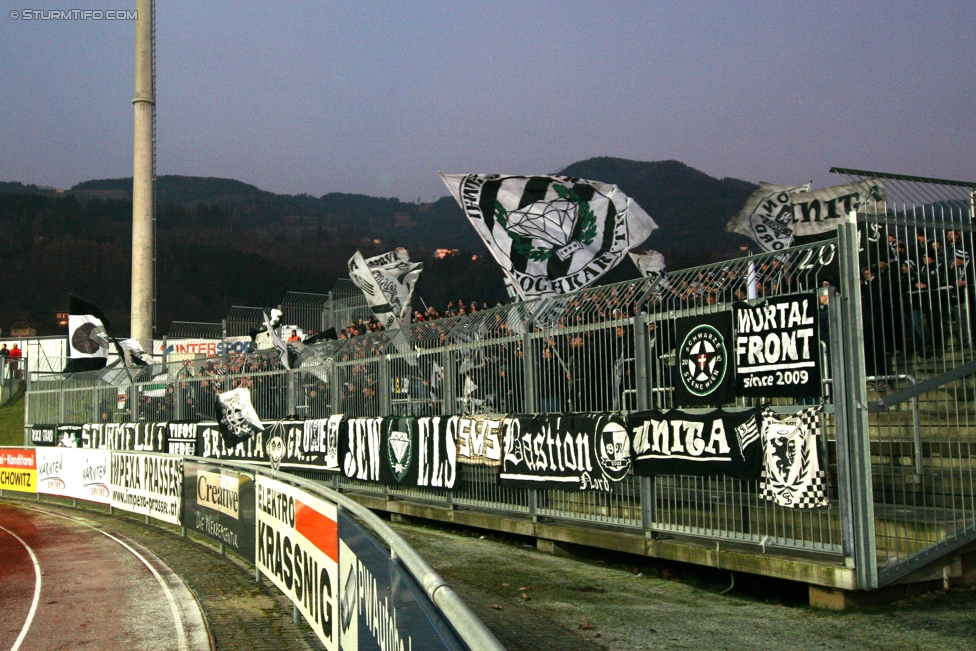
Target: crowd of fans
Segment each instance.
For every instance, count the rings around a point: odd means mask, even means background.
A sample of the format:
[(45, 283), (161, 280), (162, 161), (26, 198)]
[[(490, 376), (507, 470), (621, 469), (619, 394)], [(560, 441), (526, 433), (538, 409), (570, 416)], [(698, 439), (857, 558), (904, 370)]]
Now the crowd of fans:
[[(320, 417), (334, 410), (355, 416), (379, 414), (381, 395), (379, 361), (384, 354), (389, 357), (389, 413), (415, 416), (444, 413), (445, 400), (451, 400), (458, 411), (522, 412), (525, 408), (525, 333), (532, 339), (534, 407), (538, 411), (635, 409), (635, 383), (633, 315), (661, 315), (648, 321), (648, 373), (653, 392), (661, 393), (671, 382), (675, 319), (669, 313), (837, 285), (838, 270), (834, 243), (827, 244), (753, 259), (753, 264), (736, 262), (619, 285), (592, 288), (539, 303), (497, 304), (493, 310), (484, 303), (457, 301), (440, 311), (432, 307), (414, 313), (412, 321), (425, 325), (368, 337), (382, 328), (374, 319), (358, 320), (337, 335), (346, 340), (333, 357), (333, 374), (298, 373), (293, 402), (288, 402), (281, 361), (275, 352), (185, 362), (176, 386), (168, 385), (165, 395), (145, 398), (144, 409), (165, 417), (214, 418), (217, 393), (240, 387), (249, 388), (263, 419), (284, 417), (291, 403), (301, 417)], [(944, 350), (950, 336), (962, 347), (972, 347), (976, 323), (976, 280), (970, 254), (973, 235), (953, 230), (940, 231), (938, 237), (924, 230), (902, 230), (900, 235), (878, 229), (861, 244), (863, 327), (867, 376), (887, 376), (891, 359), (900, 355), (930, 356)], [(655, 393), (653, 404), (666, 406), (665, 397)], [(827, 320), (822, 318), (822, 340), (826, 342)], [(334, 393), (328, 381), (338, 380)]]

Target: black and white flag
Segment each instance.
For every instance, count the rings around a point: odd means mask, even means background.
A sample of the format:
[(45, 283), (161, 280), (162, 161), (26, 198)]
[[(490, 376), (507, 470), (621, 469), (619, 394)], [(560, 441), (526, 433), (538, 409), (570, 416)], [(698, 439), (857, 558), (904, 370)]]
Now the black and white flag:
[(639, 252), (631, 251), (628, 255), (640, 271), (645, 278), (656, 278), (664, 272), (666, 266), (665, 259), (662, 253), (652, 250), (644, 252)]
[(763, 413), (762, 437), (765, 450), (760, 495), (765, 499), (781, 506), (792, 508), (816, 508), (828, 505), (825, 484), (825, 472), (820, 466), (817, 442), (817, 433), (819, 429), (821, 406), (815, 406), (803, 410), (794, 415), (781, 417), (766, 408)]
[(883, 179), (865, 179), (858, 182), (809, 191), (810, 184), (787, 186), (764, 183), (751, 195), (742, 209), (727, 225), (726, 230), (744, 235), (752, 239), (766, 252), (780, 251), (794, 245), (795, 241), (823, 234), (835, 230), (838, 224), (852, 212), (871, 213), (884, 212), (885, 190)]
[(220, 413), (218, 427), (226, 446), (232, 447), (251, 437), (256, 433), (264, 430), (262, 423), (251, 402), (249, 390), (242, 387), (218, 394), (217, 399), (217, 405)]
[(621, 261), (629, 250), (641, 244), (658, 227), (649, 215), (614, 185), (560, 176), (441, 175), (442, 179), (467, 216), (522, 299), (567, 293), (589, 286)]
[(819, 333), (819, 310), (818, 295), (811, 293), (771, 298), (758, 305), (741, 302), (735, 303), (733, 308), (735, 327), (736, 395), (752, 397), (787, 397), (796, 399), (822, 396), (822, 388), (820, 368), (821, 356)]
[(632, 461), (630, 439), (621, 416), (613, 413), (596, 414), (559, 414), (515, 415), (505, 418), (502, 424), (504, 435), (504, 447), (499, 478), (500, 485), (573, 491), (594, 490), (607, 492), (630, 472)]
[(69, 357), (64, 368), (64, 373), (73, 373), (103, 369), (107, 363), (108, 352), (111, 339), (107, 332), (109, 323), (100, 309), (84, 300), (71, 296), (69, 302), (68, 335)]
[(348, 262), (350, 278), (363, 291), (370, 309), (385, 329), (395, 329), (410, 321), (410, 305), (415, 284), (423, 268), (423, 263), (411, 262), (407, 250), (401, 247), (393, 251), (366, 260), (358, 250)]
[(719, 409), (703, 414), (693, 414), (679, 410), (637, 412), (628, 416), (628, 429), (632, 438), (635, 474), (646, 476), (673, 474), (701, 476), (723, 474), (746, 480), (759, 479), (762, 463), (762, 449), (758, 424), (760, 408), (741, 411), (728, 411)]

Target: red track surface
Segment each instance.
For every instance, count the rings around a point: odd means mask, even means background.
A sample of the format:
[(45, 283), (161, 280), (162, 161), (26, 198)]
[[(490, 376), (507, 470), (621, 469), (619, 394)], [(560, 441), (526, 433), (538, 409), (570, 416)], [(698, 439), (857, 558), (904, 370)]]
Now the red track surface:
[[(29, 616), (36, 584), (34, 563), (24, 545), (4, 529), (15, 534), (34, 551), (42, 576), (40, 597), (36, 612), (19, 649), (23, 651), (49, 651), (59, 649), (123, 650), (128, 651), (156, 649), (170, 651), (201, 648), (206, 637), (201, 615), (189, 591), (157, 558), (131, 541), (112, 538), (76, 520), (34, 510), (31, 504), (0, 504), (0, 559), (0, 651), (8, 651), (16, 642)], [(151, 570), (136, 553), (146, 559), (156, 571)]]

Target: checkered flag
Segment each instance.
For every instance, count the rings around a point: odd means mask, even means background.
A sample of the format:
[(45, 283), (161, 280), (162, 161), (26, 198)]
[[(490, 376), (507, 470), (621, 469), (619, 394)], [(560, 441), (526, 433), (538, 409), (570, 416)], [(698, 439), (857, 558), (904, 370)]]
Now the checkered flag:
[(760, 494), (764, 499), (788, 508), (816, 508), (828, 505), (825, 472), (820, 466), (817, 441), (822, 404), (801, 411), (794, 415), (781, 418), (767, 408), (762, 413), (762, 435), (764, 447), (764, 467), (761, 475)]

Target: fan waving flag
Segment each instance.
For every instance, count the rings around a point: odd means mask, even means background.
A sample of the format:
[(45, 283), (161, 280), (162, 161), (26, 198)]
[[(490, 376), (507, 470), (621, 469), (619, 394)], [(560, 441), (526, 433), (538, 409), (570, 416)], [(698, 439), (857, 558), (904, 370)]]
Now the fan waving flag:
[(740, 212), (728, 222), (726, 230), (744, 235), (752, 239), (766, 252), (779, 251), (794, 245), (796, 238), (814, 237), (836, 230), (838, 224), (852, 211), (873, 214), (886, 211), (884, 181), (880, 179), (865, 179), (858, 182), (809, 191), (810, 184), (787, 186), (764, 183), (749, 197)]
[(410, 305), (415, 284), (423, 268), (423, 263), (410, 262), (408, 251), (404, 248), (400, 247), (393, 251), (366, 260), (358, 250), (349, 261), (350, 278), (363, 291), (370, 309), (385, 329), (395, 329), (410, 320)]
[(103, 369), (107, 363), (108, 352), (111, 339), (107, 333), (108, 321), (100, 309), (88, 302), (71, 296), (69, 302), (68, 335), (69, 357), (64, 368), (64, 373), (73, 373)]
[(568, 293), (590, 285), (618, 264), (629, 250), (641, 244), (658, 227), (649, 215), (614, 185), (562, 176), (441, 175), (442, 179), (522, 299)]
[(649, 278), (655, 278), (665, 271), (666, 265), (664, 256), (660, 252), (652, 251), (638, 252), (631, 251), (629, 255), (631, 259), (641, 272), (644, 277)]

